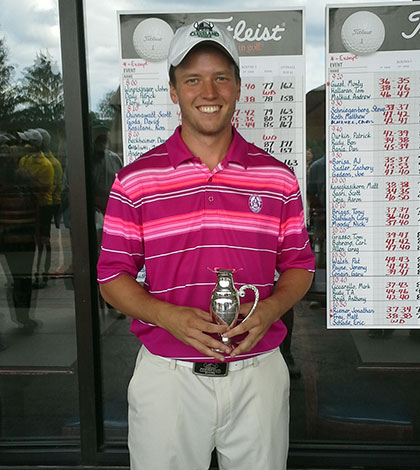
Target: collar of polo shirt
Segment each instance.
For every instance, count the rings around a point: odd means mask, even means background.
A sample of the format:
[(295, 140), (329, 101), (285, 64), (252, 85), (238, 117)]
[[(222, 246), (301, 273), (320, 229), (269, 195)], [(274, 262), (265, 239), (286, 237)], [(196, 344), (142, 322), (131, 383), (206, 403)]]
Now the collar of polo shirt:
[[(174, 133), (168, 140), (166, 144), (168, 152), (169, 159), (173, 167), (176, 168), (182, 163), (188, 160), (191, 160), (195, 158), (181, 138), (181, 126), (179, 126)], [(223, 161), (226, 163), (234, 162), (239, 164), (246, 169), (248, 165), (248, 144), (240, 135), (233, 127), (233, 138), (226, 156)]]

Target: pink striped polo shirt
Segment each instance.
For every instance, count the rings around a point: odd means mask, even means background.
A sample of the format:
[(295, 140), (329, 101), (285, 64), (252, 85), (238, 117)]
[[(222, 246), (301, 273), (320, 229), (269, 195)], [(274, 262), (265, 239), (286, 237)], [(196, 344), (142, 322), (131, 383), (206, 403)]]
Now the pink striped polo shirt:
[[(136, 278), (139, 271), (146, 266), (145, 289), (156, 298), (173, 304), (195, 307), (208, 311), (211, 293), (216, 283), (216, 274), (211, 271), (214, 267), (235, 269), (234, 281), (237, 288), (244, 284), (253, 284), (259, 289), (261, 301), (271, 295), (276, 269), (280, 274), (291, 267), (313, 271), (315, 264), (305, 226), (299, 187), (294, 173), (285, 165), (255, 146), (247, 142), (233, 128), (233, 139), (225, 159), (212, 171), (189, 151), (182, 139), (179, 127), (165, 143), (148, 152), (118, 172), (110, 194), (104, 224), (101, 252), (98, 264), (98, 283), (105, 283), (124, 273)], [(167, 357), (195, 361), (213, 361), (192, 347), (184, 344), (160, 327), (133, 318), (130, 329), (152, 353)], [(287, 330), (280, 319), (273, 324), (254, 349), (234, 360), (254, 356), (274, 349), (283, 341)], [(243, 302), (253, 301), (253, 293), (248, 290)]]

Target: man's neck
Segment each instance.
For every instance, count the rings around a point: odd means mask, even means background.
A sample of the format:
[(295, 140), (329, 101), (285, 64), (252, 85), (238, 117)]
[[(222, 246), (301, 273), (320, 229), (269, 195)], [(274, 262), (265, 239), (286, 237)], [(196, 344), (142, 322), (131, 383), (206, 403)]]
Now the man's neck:
[(193, 155), (199, 158), (211, 171), (223, 160), (227, 153), (233, 138), (232, 128), (229, 127), (223, 134), (209, 135), (197, 135), (187, 132), (182, 127), (181, 132), (181, 137)]

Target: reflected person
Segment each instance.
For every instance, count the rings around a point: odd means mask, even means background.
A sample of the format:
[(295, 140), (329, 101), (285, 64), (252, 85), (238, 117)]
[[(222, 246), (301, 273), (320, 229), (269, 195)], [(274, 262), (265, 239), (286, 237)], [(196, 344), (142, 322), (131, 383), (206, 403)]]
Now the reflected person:
[(312, 162), (309, 167), (307, 190), (307, 196), (309, 204), (309, 215), (311, 231), (312, 235), (311, 240), (314, 252), (317, 257), (317, 267), (325, 267), (325, 255), (326, 219), (326, 159), (325, 154), (318, 159)]
[(13, 150), (6, 144), (14, 144), (9, 139), (5, 140), (0, 136), (1, 145), (0, 168), (0, 253), (4, 255), (7, 267), (11, 275), (11, 279), (8, 284), (12, 320), (16, 322), (23, 333), (32, 333), (38, 323), (30, 317), (32, 290), (32, 268), (35, 251), (36, 201), (32, 188), (31, 179), (26, 172), (19, 171), (18, 166), (19, 158), (16, 154), (16, 146)]
[(42, 144), (41, 149), (48, 160), (49, 160), (53, 167), (54, 173), (53, 181), (52, 202), (52, 215), (54, 223), (56, 228), (59, 229), (60, 225), (60, 218), (61, 216), (60, 211), (62, 199), (63, 179), (63, 169), (61, 164), (59, 160), (55, 157), (50, 148), (51, 137), (48, 131), (42, 128), (35, 129), (42, 135)]
[(30, 129), (22, 133), (17, 133), (25, 144), (26, 155), (21, 158), (19, 162), (19, 169), (27, 174), (30, 179), (37, 206), (36, 247), (37, 245), (36, 260), (36, 271), (34, 277), (33, 288), (42, 288), (46, 286), (48, 281), (48, 275), (51, 263), (51, 225), (53, 210), (54, 168), (41, 149), (43, 140), (41, 133), (34, 129)]

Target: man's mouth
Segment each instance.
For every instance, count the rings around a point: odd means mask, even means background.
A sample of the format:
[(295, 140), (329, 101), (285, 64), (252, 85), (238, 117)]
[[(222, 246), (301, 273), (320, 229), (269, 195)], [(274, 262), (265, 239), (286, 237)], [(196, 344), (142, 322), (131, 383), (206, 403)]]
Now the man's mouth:
[(222, 106), (216, 106), (214, 105), (210, 106), (206, 105), (208, 106), (199, 106), (198, 109), (200, 112), (207, 113), (214, 113), (219, 111), (221, 107)]

